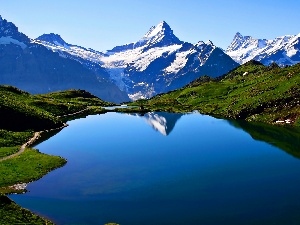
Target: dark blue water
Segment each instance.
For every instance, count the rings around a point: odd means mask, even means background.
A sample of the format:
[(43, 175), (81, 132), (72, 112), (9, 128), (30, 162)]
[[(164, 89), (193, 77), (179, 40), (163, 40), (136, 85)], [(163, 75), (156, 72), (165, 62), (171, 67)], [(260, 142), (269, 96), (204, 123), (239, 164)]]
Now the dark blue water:
[(300, 163), (299, 159), (274, 146), (262, 141), (254, 140), (248, 133), (226, 121), (194, 113), (186, 115), (161, 113), (147, 114), (143, 117), (112, 113), (102, 114), (68, 122), (69, 126), (48, 140), (36, 146), (41, 152), (62, 156), (68, 160), (67, 165), (50, 173), (38, 181), (28, 185), (28, 193), (21, 195), (11, 195), (12, 199), (22, 206), (50, 219), (58, 224), (102, 224), (113, 222), (123, 225), (228, 224), (300, 224)]

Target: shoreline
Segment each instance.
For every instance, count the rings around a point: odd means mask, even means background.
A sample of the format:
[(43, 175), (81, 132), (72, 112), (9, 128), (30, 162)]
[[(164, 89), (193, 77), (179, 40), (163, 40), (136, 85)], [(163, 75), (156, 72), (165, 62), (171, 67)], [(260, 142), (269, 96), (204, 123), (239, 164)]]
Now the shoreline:
[(4, 161), (15, 157), (18, 156), (24, 152), (26, 148), (31, 146), (33, 144), (40, 138), (42, 133), (53, 131), (62, 129), (68, 126), (65, 122), (64, 125), (58, 128), (54, 128), (49, 130), (44, 130), (35, 132), (33, 137), (30, 139), (20, 147), (19, 151), (11, 155), (7, 156), (4, 157), (0, 159), (0, 162), (2, 162)]

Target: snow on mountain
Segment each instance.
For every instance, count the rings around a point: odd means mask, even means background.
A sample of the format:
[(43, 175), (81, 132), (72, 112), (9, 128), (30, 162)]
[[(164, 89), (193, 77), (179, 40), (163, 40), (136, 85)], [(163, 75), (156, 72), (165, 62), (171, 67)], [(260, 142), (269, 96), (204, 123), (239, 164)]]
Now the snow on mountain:
[[(181, 87), (199, 76), (206, 74), (216, 76), (224, 74), (238, 65), (230, 57), (225, 54), (215, 54), (215, 65), (210, 64), (209, 69), (204, 66), (211, 54), (215, 51), (222, 51), (210, 41), (206, 42), (200, 42), (193, 44), (181, 41), (176, 37), (168, 24), (164, 20), (156, 26), (151, 27), (147, 33), (137, 42), (119, 46), (107, 51), (105, 56), (101, 58), (104, 68), (111, 74), (115, 74), (116, 69), (122, 71), (120, 75), (122, 81), (122, 87), (126, 87), (126, 91), (128, 92), (131, 99), (135, 100), (139, 98), (148, 98), (154, 95)], [(226, 65), (222, 64), (226, 61)], [(222, 68), (217, 70), (217, 67)]]
[(38, 40), (42, 41), (47, 42), (54, 45), (59, 46), (66, 48), (70, 47), (69, 46), (69, 44), (68, 44), (62, 39), (60, 35), (52, 33), (48, 34), (44, 34), (37, 38)]
[(51, 34), (42, 35), (33, 42), (46, 46), (54, 52), (58, 52), (61, 57), (69, 58), (79, 62), (95, 72), (100, 71), (102, 75), (105, 69), (108, 78), (114, 82), (121, 90), (126, 91), (132, 100), (140, 98), (148, 98), (160, 93), (172, 90), (183, 86), (199, 76), (204, 75), (218, 76), (224, 74), (238, 65), (230, 57), (225, 54), (214, 54), (215, 63), (210, 63), (210, 67), (204, 65), (214, 51), (222, 51), (210, 41), (206, 42), (198, 42), (196, 45), (181, 41), (174, 35), (173, 31), (165, 21), (161, 21), (157, 26), (152, 26), (149, 30), (139, 41), (115, 47), (107, 52), (103, 53), (66, 43), (59, 35)]
[(23, 49), (27, 48), (27, 46), (30, 42), (30, 40), (27, 36), (22, 33), (19, 32), (17, 27), (12, 23), (4, 19), (0, 16), (0, 45), (6, 45), (13, 44), (19, 46)]
[(21, 42), (17, 40), (12, 38), (13, 37), (7, 36), (9, 37), (0, 37), (0, 45), (14, 44), (19, 46), (23, 49), (27, 48), (27, 45), (23, 42)]
[[(89, 55), (85, 56), (84, 51), (79, 47), (72, 46), (68, 44), (58, 35), (51, 34), (48, 36), (44, 36), (39, 40), (31, 40), (24, 34), (18, 31), (18, 27), (4, 19), (0, 15), (0, 84), (12, 85), (31, 93), (45, 93), (53, 91), (72, 89), (84, 89), (105, 100), (118, 103), (129, 100), (127, 93), (123, 92), (114, 84), (109, 79), (105, 79), (105, 76), (109, 77), (109, 74), (101, 67), (96, 64), (90, 63), (82, 58), (83, 56), (87, 59), (91, 59), (92, 54), (99, 54), (92, 50), (86, 51)], [(74, 47), (75, 50), (73, 56), (65, 52), (65, 48), (69, 51)], [(56, 51), (60, 54), (53, 53)], [(81, 53), (82, 57), (78, 57)]]
[(226, 53), (230, 56), (237, 62), (241, 64), (249, 61), (253, 59), (261, 62), (266, 65), (270, 65), (273, 61), (282, 66), (287, 65), (292, 65), (300, 62), (300, 45), (299, 47), (300, 34), (296, 35), (287, 35), (270, 40), (262, 39), (256, 39), (250, 36), (244, 36), (239, 33), (237, 33), (229, 47), (227, 48)]
[(48, 49), (58, 53), (63, 57), (68, 57), (64, 54), (68, 54), (72, 56), (81, 58), (88, 61), (96, 63), (101, 63), (100, 58), (100, 57), (104, 55), (103, 53), (91, 49), (87, 49), (76, 45), (72, 45), (65, 42), (60, 36), (60, 35), (55, 34), (52, 33), (48, 34), (44, 34), (39, 37), (36, 39), (32, 40), (33, 43), (35, 43), (43, 45), (48, 48)]
[(172, 45), (177, 44), (181, 44), (181, 42), (173, 33), (173, 31), (168, 24), (164, 21), (162, 21), (156, 26), (152, 26), (149, 30), (139, 41), (134, 44), (134, 48), (140, 47), (146, 45), (149, 47), (160, 47)]

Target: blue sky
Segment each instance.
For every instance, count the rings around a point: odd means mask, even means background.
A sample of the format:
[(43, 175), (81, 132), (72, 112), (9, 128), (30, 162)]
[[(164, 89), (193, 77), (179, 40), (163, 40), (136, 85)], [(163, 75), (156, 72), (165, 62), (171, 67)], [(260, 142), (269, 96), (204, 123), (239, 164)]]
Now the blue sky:
[(300, 0), (294, 0), (201, 0), (77, 0), (53, 0), (49, 1), (35, 0), (0, 0), (0, 16), (16, 24), (20, 30), (31, 38), (35, 38), (44, 33), (59, 33), (66, 42), (101, 51), (107, 50), (119, 45), (137, 41), (147, 32), (149, 28), (163, 20), (169, 24), (177, 37), (181, 40), (193, 43), (210, 40), (219, 47), (226, 48), (232, 40), (236, 32), (258, 38), (272, 39), (287, 34), (296, 34), (300, 33), (299, 23), (300, 19)]

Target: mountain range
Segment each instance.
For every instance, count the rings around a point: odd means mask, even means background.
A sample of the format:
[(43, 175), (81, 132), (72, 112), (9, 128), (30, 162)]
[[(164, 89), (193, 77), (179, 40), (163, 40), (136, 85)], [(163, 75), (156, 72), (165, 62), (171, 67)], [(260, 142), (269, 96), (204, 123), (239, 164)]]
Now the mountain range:
[(156, 26), (151, 27), (147, 33), (138, 41), (123, 45), (117, 46), (103, 53), (97, 51), (66, 43), (60, 36), (52, 33), (42, 35), (35, 40), (35, 43), (40, 44), (55, 52), (58, 52), (61, 57), (68, 58), (81, 62), (87, 68), (94, 71), (105, 69), (109, 75), (107, 78), (113, 81), (122, 91), (126, 91), (131, 99), (148, 98), (154, 95), (179, 88), (187, 84), (200, 76), (208, 74), (213, 77), (220, 76), (239, 65), (210, 41), (204, 42), (200, 41), (195, 44), (181, 41), (175, 36), (170, 26), (164, 20)]
[(129, 100), (127, 93), (122, 91), (112, 82), (108, 79), (105, 79), (106, 74), (105, 70), (99, 71), (98, 76), (92, 71), (82, 66), (81, 62), (67, 58), (63, 58), (58, 54), (50, 51), (42, 45), (35, 43), (35, 41), (29, 38), (24, 34), (18, 31), (18, 28), (12, 23), (0, 17), (0, 84), (12, 85), (31, 93), (43, 93), (69, 89), (83, 89), (89, 91), (98, 97), (104, 100), (114, 102), (121, 102)]
[(42, 93), (73, 88), (84, 89), (107, 101), (120, 102), (145, 98), (149, 98), (155, 95), (177, 89), (204, 75), (215, 77), (225, 74), (241, 64), (253, 59), (257, 60), (267, 65), (274, 62), (282, 66), (294, 64), (300, 62), (299, 43), (299, 35), (289, 35), (273, 40), (257, 39), (237, 33), (226, 51), (214, 45), (210, 40), (205, 42), (201, 41), (194, 44), (182, 41), (176, 36), (170, 26), (164, 21), (152, 27), (138, 41), (123, 45), (117, 46), (105, 52), (101, 52), (91, 49), (68, 43), (59, 35), (54, 33), (44, 34), (35, 39), (31, 39), (19, 31), (14, 24), (5, 20), (0, 17), (0, 84), (8, 84), (13, 85), (32, 93)]
[(287, 35), (276, 38), (272, 40), (262, 39), (257, 39), (250, 36), (244, 36), (237, 32), (232, 42), (225, 52), (234, 59), (237, 63), (242, 64), (251, 60), (255, 60), (260, 62), (264, 64), (264, 65), (268, 65), (274, 62), (281, 66), (292, 65), (300, 62), (300, 33), (297, 35)]

